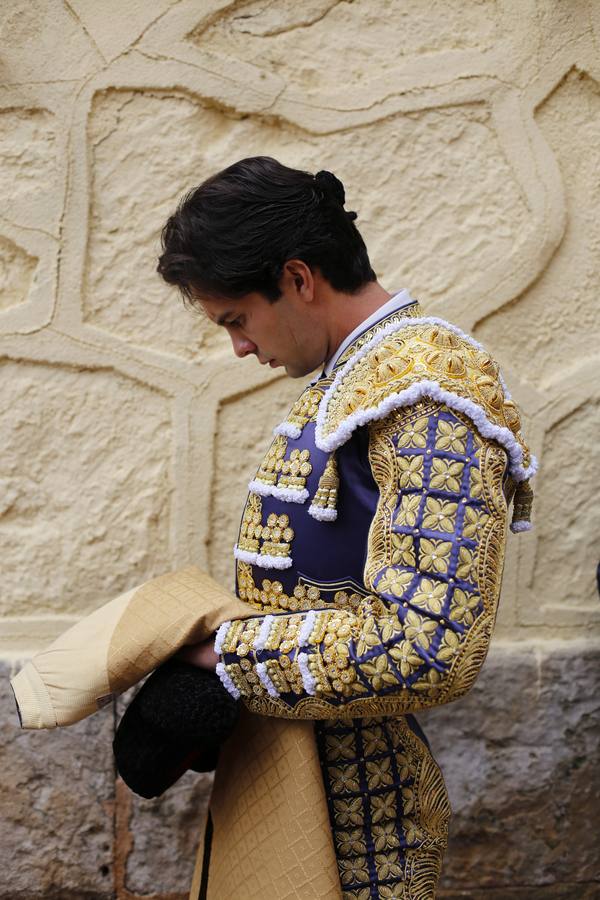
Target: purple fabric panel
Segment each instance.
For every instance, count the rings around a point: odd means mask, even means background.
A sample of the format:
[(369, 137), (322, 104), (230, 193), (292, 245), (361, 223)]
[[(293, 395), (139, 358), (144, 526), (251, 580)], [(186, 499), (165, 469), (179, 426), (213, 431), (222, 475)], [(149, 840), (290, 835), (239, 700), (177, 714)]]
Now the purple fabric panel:
[(302, 504), (285, 502), (272, 496), (262, 497), (263, 522), (272, 513), (287, 514), (295, 534), (291, 547), (292, 567), (281, 570), (253, 566), (254, 581), (258, 585), (265, 579), (280, 581), (286, 593), (291, 593), (301, 576), (309, 584), (313, 582), (335, 584), (326, 600), (332, 600), (334, 592), (340, 589), (339, 582), (352, 581), (363, 588), (363, 571), (366, 557), (368, 532), (376, 507), (379, 495), (368, 461), (368, 430), (359, 428), (353, 436), (336, 454), (340, 483), (338, 498), (338, 519), (333, 522), (321, 522), (310, 516), (308, 511), (329, 456), (317, 448), (314, 443), (315, 423), (308, 423), (298, 439), (288, 439), (287, 458), (294, 449), (310, 450), (310, 460), (313, 468), (305, 483), (310, 498)]

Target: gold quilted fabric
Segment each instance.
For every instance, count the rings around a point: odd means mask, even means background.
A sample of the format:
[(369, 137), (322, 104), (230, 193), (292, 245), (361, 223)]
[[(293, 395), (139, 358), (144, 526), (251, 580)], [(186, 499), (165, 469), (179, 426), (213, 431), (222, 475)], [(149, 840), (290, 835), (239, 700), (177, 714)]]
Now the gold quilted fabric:
[[(244, 710), (238, 727), (222, 750), (210, 807), (214, 827), (208, 883), (208, 900), (339, 900), (342, 896), (313, 724), (258, 717)], [(198, 900), (196, 878), (189, 899)]]
[(113, 696), (132, 686), (173, 654), (184, 644), (197, 642), (209, 637), (223, 621), (249, 616), (249, 607), (195, 566), (155, 578), (113, 599), (82, 619), (61, 635), (49, 646), (32, 657), (11, 681), (24, 729), (52, 728), (72, 724), (92, 714), (112, 700)]
[(194, 566), (158, 577), (147, 582), (135, 591), (113, 632), (108, 650), (107, 665), (111, 690), (118, 693), (135, 683), (159, 665), (182, 645), (199, 642), (211, 636), (223, 621), (231, 617), (235, 619), (249, 616), (248, 606), (226, 590), (206, 573)]

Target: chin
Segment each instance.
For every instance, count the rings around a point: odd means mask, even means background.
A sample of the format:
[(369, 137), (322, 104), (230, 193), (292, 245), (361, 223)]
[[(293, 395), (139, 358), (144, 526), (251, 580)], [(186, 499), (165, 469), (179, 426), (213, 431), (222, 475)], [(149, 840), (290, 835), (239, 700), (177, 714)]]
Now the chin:
[(308, 367), (298, 365), (288, 364), (283, 364), (287, 375), (292, 378), (301, 378), (306, 376), (312, 373), (316, 369)]

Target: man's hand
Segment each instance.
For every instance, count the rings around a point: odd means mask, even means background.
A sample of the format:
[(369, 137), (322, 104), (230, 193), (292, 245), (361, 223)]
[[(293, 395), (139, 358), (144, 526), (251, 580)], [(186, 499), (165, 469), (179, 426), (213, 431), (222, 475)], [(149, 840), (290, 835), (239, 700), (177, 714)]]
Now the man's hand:
[(214, 636), (204, 641), (196, 644), (186, 645), (181, 648), (174, 654), (174, 658), (182, 660), (200, 668), (211, 671), (215, 671), (216, 665), (219, 660), (218, 656), (214, 650)]

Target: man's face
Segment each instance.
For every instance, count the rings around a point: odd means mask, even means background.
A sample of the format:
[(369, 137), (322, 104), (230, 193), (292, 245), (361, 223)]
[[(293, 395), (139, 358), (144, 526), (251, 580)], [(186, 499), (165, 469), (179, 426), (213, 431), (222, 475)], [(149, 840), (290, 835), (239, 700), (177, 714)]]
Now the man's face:
[(197, 301), (211, 320), (227, 329), (235, 354), (240, 357), (255, 355), (261, 364), (274, 368), (283, 366), (290, 377), (302, 377), (313, 372), (326, 360), (328, 353), (328, 340), (311, 303), (305, 300), (302, 287), (285, 277), (281, 284), (283, 295), (272, 304), (260, 293), (252, 292), (237, 300), (214, 299), (198, 297)]

